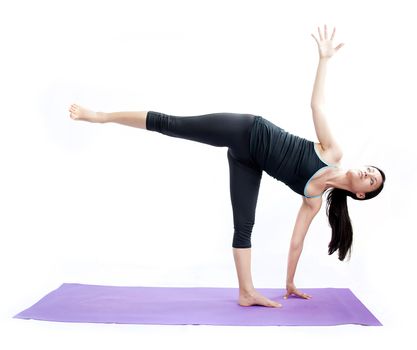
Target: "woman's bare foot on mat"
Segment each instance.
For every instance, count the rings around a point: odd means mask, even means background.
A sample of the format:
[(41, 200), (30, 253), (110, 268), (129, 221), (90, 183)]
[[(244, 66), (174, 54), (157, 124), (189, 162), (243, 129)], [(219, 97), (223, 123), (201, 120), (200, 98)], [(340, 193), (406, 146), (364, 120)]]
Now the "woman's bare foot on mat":
[(103, 123), (106, 121), (105, 118), (105, 113), (100, 112), (96, 112), (88, 109), (76, 104), (72, 104), (69, 109), (70, 115), (71, 118), (75, 120), (80, 120), (98, 123)]
[(245, 293), (240, 293), (239, 298), (239, 305), (243, 306), (247, 306), (258, 305), (270, 307), (282, 307), (282, 305), (278, 303), (267, 298), (256, 291), (251, 291), (253, 292)]

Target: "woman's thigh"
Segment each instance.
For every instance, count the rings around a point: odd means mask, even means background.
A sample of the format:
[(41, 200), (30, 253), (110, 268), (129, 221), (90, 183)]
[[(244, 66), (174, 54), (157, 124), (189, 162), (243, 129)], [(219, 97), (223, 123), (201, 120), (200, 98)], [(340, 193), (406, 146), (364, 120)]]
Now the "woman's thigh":
[(254, 115), (250, 114), (228, 113), (215, 113), (192, 116), (175, 116), (153, 111), (148, 111), (146, 121), (146, 130), (155, 131), (173, 137), (185, 139), (207, 144), (218, 147), (228, 147), (236, 158), (246, 159), (250, 159), (249, 149), (250, 137), (250, 131), (254, 121)]
[(255, 216), (258, 196), (262, 175), (262, 170), (252, 166), (251, 163), (235, 158), (231, 153), (230, 148), (227, 153), (230, 173), (230, 193), (233, 212), (234, 232), (232, 247), (237, 248), (251, 248), (251, 235), (253, 227), (255, 223)]

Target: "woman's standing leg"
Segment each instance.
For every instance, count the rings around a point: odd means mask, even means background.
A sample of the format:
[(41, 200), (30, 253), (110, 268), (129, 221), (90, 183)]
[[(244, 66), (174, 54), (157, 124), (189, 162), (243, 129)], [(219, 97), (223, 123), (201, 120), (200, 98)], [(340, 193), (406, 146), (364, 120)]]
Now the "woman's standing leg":
[(262, 170), (257, 168), (249, 159), (238, 159), (232, 155), (233, 150), (229, 149), (227, 153), (229, 166), (230, 184), (230, 191), (233, 213), (234, 230), (233, 243), (233, 254), (237, 272), (239, 284), (239, 304), (243, 306), (260, 305), (275, 307), (282, 305), (263, 296), (256, 291), (253, 284), (251, 273), (251, 235), (255, 220), (256, 207), (262, 175)]

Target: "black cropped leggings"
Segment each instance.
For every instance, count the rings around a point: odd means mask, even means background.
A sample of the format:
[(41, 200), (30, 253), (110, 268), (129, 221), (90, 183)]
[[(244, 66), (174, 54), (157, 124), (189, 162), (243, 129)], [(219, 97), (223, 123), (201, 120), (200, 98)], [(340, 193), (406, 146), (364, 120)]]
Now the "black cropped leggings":
[(250, 114), (224, 113), (216, 113), (194, 116), (175, 116), (153, 111), (148, 111), (146, 121), (146, 129), (164, 134), (173, 137), (181, 138), (207, 144), (218, 147), (228, 147), (227, 155), (229, 166), (231, 203), (233, 211), (234, 231), (232, 248), (251, 248), (251, 235), (255, 219), (255, 212), (262, 174), (262, 170), (251, 159), (249, 151), (250, 131), (254, 121), (254, 115)]

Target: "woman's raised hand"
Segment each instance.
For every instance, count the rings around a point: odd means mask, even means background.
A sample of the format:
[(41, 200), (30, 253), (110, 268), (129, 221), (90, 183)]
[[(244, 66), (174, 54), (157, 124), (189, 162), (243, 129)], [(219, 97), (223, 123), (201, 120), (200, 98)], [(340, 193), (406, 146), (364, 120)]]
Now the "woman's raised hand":
[(328, 26), (324, 25), (324, 39), (323, 37), (319, 26), (318, 29), (319, 34), (320, 38), (320, 42), (313, 34), (311, 34), (316, 41), (318, 46), (320, 59), (321, 58), (329, 58), (333, 56), (344, 44), (344, 43), (339, 44), (337, 47), (333, 48), (333, 40), (335, 33), (336, 29), (335, 26), (332, 35), (330, 39), (328, 39), (327, 34), (327, 27)]

